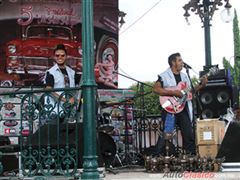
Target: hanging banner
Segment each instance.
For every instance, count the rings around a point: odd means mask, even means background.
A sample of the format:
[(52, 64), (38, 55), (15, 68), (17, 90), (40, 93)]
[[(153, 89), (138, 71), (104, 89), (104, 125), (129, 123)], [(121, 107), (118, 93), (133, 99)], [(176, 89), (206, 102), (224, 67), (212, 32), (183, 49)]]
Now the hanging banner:
[[(0, 42), (0, 86), (15, 87), (21, 87), (36, 86), (44, 87), (43, 81), (46, 70), (54, 65), (53, 50), (57, 44), (64, 44), (67, 49), (67, 64), (75, 70), (78, 74), (82, 75), (82, 15), (81, 0), (6, 0), (0, 2), (0, 23), (1, 27), (0, 32), (1, 37)], [(113, 72), (118, 72), (118, 0), (99, 0), (94, 2), (94, 53), (95, 59), (94, 66), (96, 81), (100, 89), (101, 88), (117, 89), (118, 85), (118, 74)]]

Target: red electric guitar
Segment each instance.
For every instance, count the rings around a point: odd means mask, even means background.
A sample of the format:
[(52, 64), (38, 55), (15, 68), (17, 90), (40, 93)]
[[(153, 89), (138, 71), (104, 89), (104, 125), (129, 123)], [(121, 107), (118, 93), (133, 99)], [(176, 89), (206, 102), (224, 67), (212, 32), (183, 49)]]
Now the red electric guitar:
[[(183, 95), (183, 97), (179, 98), (180, 97), (170, 96), (161, 96), (159, 97), (160, 103), (163, 109), (165, 109), (167, 112), (175, 114), (181, 112), (184, 108), (187, 100), (191, 100), (192, 98), (191, 88), (189, 87), (188, 86), (186, 82), (179, 82), (177, 86), (175, 87), (170, 87), (165, 89), (172, 90), (178, 90), (182, 91)], [(209, 77), (207, 76), (216, 75), (219, 71), (220, 70), (216, 67), (212, 67), (207, 74), (203, 75)]]

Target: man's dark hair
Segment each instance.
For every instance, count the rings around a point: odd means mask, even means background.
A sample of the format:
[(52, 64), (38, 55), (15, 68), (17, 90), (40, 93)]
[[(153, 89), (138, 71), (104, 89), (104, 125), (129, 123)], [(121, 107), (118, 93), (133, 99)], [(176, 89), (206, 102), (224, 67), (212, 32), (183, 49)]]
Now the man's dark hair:
[(173, 61), (175, 61), (177, 57), (181, 56), (180, 53), (173, 53), (175, 54), (171, 54), (168, 58), (168, 63), (171, 68), (173, 64)]
[(65, 51), (66, 55), (67, 53), (67, 52), (64, 44), (59, 44), (55, 47), (54, 52), (54, 54), (57, 50), (61, 50)]

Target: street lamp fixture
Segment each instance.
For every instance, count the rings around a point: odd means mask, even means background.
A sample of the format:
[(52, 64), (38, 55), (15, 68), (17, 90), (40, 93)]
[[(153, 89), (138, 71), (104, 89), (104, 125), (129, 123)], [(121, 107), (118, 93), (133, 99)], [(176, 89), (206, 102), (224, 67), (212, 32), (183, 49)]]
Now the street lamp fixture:
[(231, 8), (226, 8), (226, 7), (225, 5), (225, 9), (223, 9), (220, 15), (221, 15), (221, 19), (226, 23), (232, 22), (234, 18), (234, 15), (233, 8), (229, 7)]
[[(205, 64), (207, 67), (211, 66), (211, 48), (210, 29), (210, 22), (216, 9), (217, 10), (219, 9), (217, 8), (223, 5), (223, 1), (225, 1), (225, 10), (223, 11), (227, 11), (221, 14), (225, 14), (221, 16), (227, 16), (228, 19), (228, 15), (231, 16), (230, 10), (232, 6), (230, 5), (229, 0), (190, 0), (189, 3), (185, 4), (183, 7), (183, 8), (185, 11), (184, 16), (188, 23), (188, 19), (190, 15), (189, 12), (189, 10), (193, 12), (195, 12), (195, 14), (199, 15), (200, 18), (204, 28), (205, 46)], [(225, 20), (228, 22), (229, 22), (229, 20)]]
[(124, 18), (126, 15), (126, 13), (122, 11), (121, 12), (120, 10), (118, 15), (120, 19), (119, 21), (120, 27), (121, 28), (125, 22)]

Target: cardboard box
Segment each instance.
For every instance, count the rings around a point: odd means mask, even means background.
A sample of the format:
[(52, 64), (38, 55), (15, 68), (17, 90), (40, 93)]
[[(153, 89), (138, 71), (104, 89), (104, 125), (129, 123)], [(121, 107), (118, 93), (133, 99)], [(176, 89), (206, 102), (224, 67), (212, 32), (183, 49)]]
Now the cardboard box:
[(224, 121), (220, 121), (217, 119), (208, 119), (204, 120), (197, 120), (196, 136), (197, 138), (197, 145), (216, 144), (221, 144), (225, 134), (225, 123)]
[(215, 144), (212, 145), (208, 144), (210, 145), (200, 145), (198, 146), (198, 150), (200, 157), (210, 157), (214, 159), (216, 156), (218, 152), (218, 150), (220, 146), (221, 145)]

